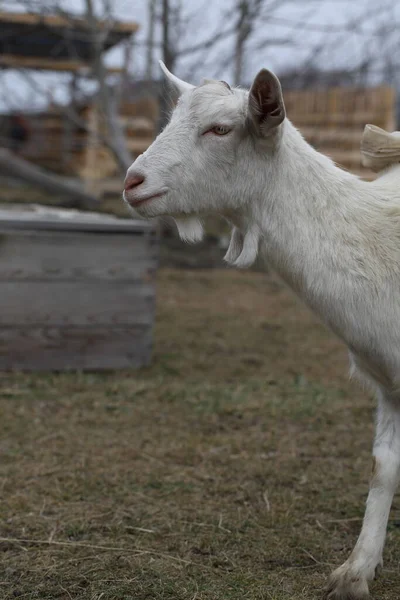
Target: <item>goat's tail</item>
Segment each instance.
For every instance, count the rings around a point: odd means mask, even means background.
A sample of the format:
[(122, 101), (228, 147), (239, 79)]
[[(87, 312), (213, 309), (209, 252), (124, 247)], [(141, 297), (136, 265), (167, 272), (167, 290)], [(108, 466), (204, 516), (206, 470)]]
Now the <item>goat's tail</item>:
[(361, 141), (361, 145), (362, 165), (375, 171), (380, 171), (392, 165), (400, 162), (400, 132), (396, 132), (390, 133), (374, 125), (366, 124)]

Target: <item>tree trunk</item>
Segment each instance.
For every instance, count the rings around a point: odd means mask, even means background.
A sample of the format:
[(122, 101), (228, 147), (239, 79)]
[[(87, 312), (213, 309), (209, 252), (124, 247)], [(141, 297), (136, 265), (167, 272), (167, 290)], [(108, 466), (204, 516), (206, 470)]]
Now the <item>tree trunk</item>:
[(127, 148), (125, 138), (117, 110), (117, 103), (111, 94), (106, 81), (107, 71), (103, 62), (102, 56), (104, 41), (104, 32), (99, 30), (96, 16), (94, 11), (93, 0), (86, 0), (86, 17), (92, 36), (92, 67), (98, 83), (99, 87), (98, 93), (99, 105), (105, 119), (109, 141), (109, 147), (115, 158), (121, 172), (125, 173), (132, 163), (132, 158)]
[[(163, 62), (169, 70), (173, 72), (174, 69), (175, 55), (172, 49), (170, 36), (171, 14), (171, 9), (170, 0), (162, 0), (162, 48)], [(160, 99), (159, 97), (160, 114), (158, 126), (158, 131), (160, 131), (164, 128), (168, 121), (168, 115), (170, 107), (170, 87), (164, 75)]]
[(71, 184), (64, 181), (56, 175), (50, 174), (43, 170), (22, 159), (6, 149), (0, 149), (0, 175), (9, 176), (35, 185), (50, 193), (57, 195), (67, 196), (68, 200), (58, 203), (62, 206), (89, 209), (96, 209), (99, 204), (98, 200), (93, 196), (88, 194)]
[(153, 79), (154, 53), (154, 36), (155, 32), (156, 10), (156, 0), (148, 0), (149, 6), (149, 23), (147, 41), (146, 71), (146, 77), (149, 81)]
[(243, 0), (237, 5), (238, 14), (235, 49), (234, 80), (234, 85), (237, 86), (242, 83), (243, 67), (244, 63), (245, 43), (250, 33), (251, 29), (249, 16), (250, 8), (247, 0)]

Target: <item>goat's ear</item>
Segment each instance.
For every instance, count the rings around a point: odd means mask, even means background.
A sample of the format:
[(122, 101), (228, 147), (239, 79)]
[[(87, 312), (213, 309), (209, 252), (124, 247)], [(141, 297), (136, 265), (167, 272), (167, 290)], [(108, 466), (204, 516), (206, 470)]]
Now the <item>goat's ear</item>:
[(250, 90), (249, 97), (249, 115), (259, 134), (266, 137), (270, 132), (281, 124), (285, 118), (285, 108), (283, 100), (281, 85), (277, 77), (270, 70), (262, 69), (257, 75)]
[(180, 79), (174, 75), (170, 72), (162, 61), (159, 61), (160, 66), (164, 74), (168, 80), (178, 92), (180, 96), (186, 91), (194, 88), (195, 86), (184, 81)]

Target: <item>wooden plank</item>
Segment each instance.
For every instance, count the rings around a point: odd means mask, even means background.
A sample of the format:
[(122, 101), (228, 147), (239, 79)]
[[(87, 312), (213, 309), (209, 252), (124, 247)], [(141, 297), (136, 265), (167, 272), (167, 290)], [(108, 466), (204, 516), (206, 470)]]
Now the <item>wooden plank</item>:
[(359, 150), (355, 151), (347, 150), (342, 150), (338, 148), (325, 149), (324, 153), (337, 163), (345, 166), (349, 168), (353, 167), (362, 168), (361, 158), (361, 154)]
[(23, 280), (40, 281), (47, 280), (50, 287), (52, 281), (92, 281), (101, 280), (149, 282), (153, 280), (157, 263), (158, 251), (154, 236), (124, 236), (109, 234), (94, 235), (59, 232), (55, 235), (51, 232), (35, 233), (20, 231), (0, 235), (0, 281), (19, 281)]
[(154, 225), (150, 222), (131, 219), (117, 219), (109, 218), (89, 219), (83, 212), (80, 219), (60, 219), (43, 214), (23, 212), (5, 211), (0, 209), (0, 233), (12, 230), (21, 230), (40, 231), (44, 230), (53, 231), (70, 231), (93, 232), (114, 232), (123, 235), (127, 235), (130, 233), (143, 234), (146, 232), (154, 231)]
[(352, 168), (351, 171), (353, 174), (359, 177), (364, 180), (368, 181), (372, 181), (376, 179), (377, 175), (377, 173), (375, 173), (365, 168), (361, 168), (357, 169), (358, 168)]
[(386, 119), (383, 128), (390, 132), (395, 131), (397, 127), (397, 121), (396, 98), (396, 92), (394, 88), (386, 88), (384, 99), (387, 109)]
[(98, 327), (94, 328), (78, 327), (59, 328), (45, 327), (26, 327), (20, 328), (0, 328), (0, 370), (74, 370), (117, 369), (137, 367), (149, 364), (151, 356), (152, 342), (152, 330), (150, 326)]
[[(88, 21), (78, 17), (74, 18), (70, 16), (56, 15), (46, 15), (35, 13), (15, 13), (0, 11), (0, 22), (9, 23), (14, 23), (24, 25), (38, 25), (42, 24), (51, 27), (66, 28), (70, 29), (75, 27), (80, 28), (90, 28)], [(139, 28), (138, 23), (129, 21), (117, 22), (112, 22), (111, 26), (109, 20), (98, 20), (98, 27), (106, 29), (112, 32), (116, 32), (135, 33)]]
[(140, 284), (122, 281), (98, 281), (94, 282), (76, 281), (50, 281), (4, 281), (0, 283), (0, 327), (13, 326), (82, 326), (91, 327), (104, 326), (148, 324), (152, 323), (155, 298), (154, 286), (150, 284)]
[(153, 141), (153, 138), (143, 138), (129, 139), (128, 137), (127, 142), (127, 147), (130, 152), (134, 154), (140, 154), (146, 151)]
[(322, 149), (327, 147), (332, 148), (339, 147), (342, 149), (355, 149), (359, 150), (362, 134), (362, 128), (358, 128), (354, 130), (348, 129), (332, 129), (308, 127), (302, 127), (301, 132), (304, 137), (312, 144)]
[(311, 126), (312, 125), (321, 125), (325, 126), (331, 124), (347, 126), (348, 125), (361, 126), (367, 123), (381, 123), (385, 122), (386, 116), (386, 112), (384, 111), (372, 113), (370, 112), (342, 113), (298, 113), (294, 111), (288, 111), (288, 117), (296, 125), (300, 127), (300, 124)]
[(120, 114), (125, 116), (134, 117), (139, 116), (148, 118), (153, 121), (157, 121), (159, 114), (159, 102), (158, 98), (150, 97), (143, 97), (136, 100), (132, 102), (127, 102), (122, 99), (120, 107)]
[[(91, 71), (93, 66), (86, 62), (74, 59), (60, 59), (36, 57), (31, 57), (8, 54), (0, 54), (0, 66), (4, 68), (14, 68), (18, 69), (23, 68), (68, 72)], [(108, 67), (106, 71), (110, 74), (119, 74), (124, 72), (124, 69), (119, 67)]]
[[(333, 87), (323, 89), (303, 90), (288, 90), (284, 93), (286, 108), (296, 110), (299, 112), (307, 112), (311, 110), (328, 113), (336, 106), (338, 112), (358, 110), (372, 111), (381, 110), (392, 109), (394, 100), (395, 91), (393, 87), (384, 85), (372, 88), (359, 88)], [(333, 95), (336, 100), (331, 100)]]
[(154, 120), (148, 118), (144, 116), (125, 116), (121, 115), (119, 119), (121, 123), (126, 129), (135, 130), (142, 130), (148, 132), (150, 136), (154, 130), (155, 125)]
[(87, 116), (87, 121), (89, 129), (87, 136), (87, 143), (84, 155), (84, 165), (80, 172), (81, 177), (83, 178), (85, 190), (95, 195), (98, 193), (96, 182), (98, 178), (93, 178), (92, 174), (96, 169), (96, 164), (97, 150), (99, 143), (99, 114), (97, 106), (93, 105)]

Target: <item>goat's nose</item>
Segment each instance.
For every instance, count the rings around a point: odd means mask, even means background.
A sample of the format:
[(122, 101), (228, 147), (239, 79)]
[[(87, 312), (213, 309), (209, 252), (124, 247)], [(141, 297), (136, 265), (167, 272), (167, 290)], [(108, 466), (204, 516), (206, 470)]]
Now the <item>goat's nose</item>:
[(124, 185), (124, 191), (128, 191), (140, 185), (145, 181), (145, 177), (139, 174), (133, 174), (131, 175), (127, 175)]

